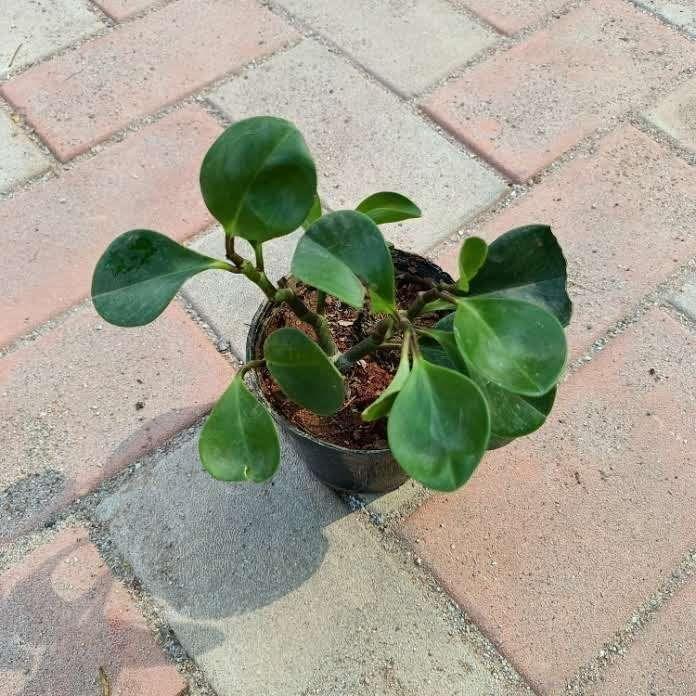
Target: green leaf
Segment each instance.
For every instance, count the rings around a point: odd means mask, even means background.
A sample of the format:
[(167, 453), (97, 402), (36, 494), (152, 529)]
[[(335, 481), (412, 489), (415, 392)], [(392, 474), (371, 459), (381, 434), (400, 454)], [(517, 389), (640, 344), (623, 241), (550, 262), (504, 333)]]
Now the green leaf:
[[(451, 330), (429, 329), (425, 328), (418, 331), (436, 342), (441, 348), (446, 358), (446, 362), (441, 358), (438, 360), (429, 360), (431, 362), (454, 369), (464, 374), (468, 374), (467, 366), (458, 348), (454, 334)], [(429, 346), (426, 351), (430, 350), (431, 354), (435, 355)], [(428, 360), (427, 355), (423, 356)]]
[(184, 247), (162, 234), (149, 230), (137, 229), (122, 234), (109, 245), (97, 263), (94, 271), (91, 290), (92, 300), (97, 311), (105, 320), (114, 325), (128, 327), (145, 325), (161, 314), (186, 280), (205, 269), (232, 269), (230, 265), (222, 261), (205, 256)]
[(361, 416), (364, 421), (369, 422), (377, 420), (388, 414), (397, 395), (408, 378), (411, 370), (410, 366), (408, 344), (406, 338), (405, 340), (398, 368), (391, 382), (375, 401), (371, 404), (362, 412)]
[(426, 314), (434, 312), (445, 311), (451, 311), (455, 308), (452, 302), (439, 298), (428, 303), (423, 307), (422, 314)]
[(548, 393), (538, 397), (532, 397), (514, 393), (506, 390), (481, 376), (476, 372), (470, 369), (470, 376), (478, 384), (488, 403), (491, 417), (491, 434), (497, 438), (509, 440), (530, 434), (543, 425), (554, 404), (556, 393), (556, 387), (552, 388)]
[(547, 393), (559, 380), (566, 362), (567, 350), (565, 335), (562, 327), (556, 318), (536, 305), (518, 300), (491, 298), (462, 299), (458, 300), (454, 324), (454, 332), (459, 349), (469, 364), (485, 378), (509, 391), (530, 396), (541, 396)]
[(488, 246), (485, 241), (477, 237), (469, 237), (464, 242), (459, 252), (458, 262), (460, 277), (456, 284), (462, 291), (468, 291), (469, 287), (469, 282), (474, 278), (486, 259)]
[(421, 217), (421, 210), (408, 198), (400, 194), (392, 192), (380, 192), (371, 195), (365, 199), (357, 206), (356, 210), (363, 213), (369, 217), (377, 224), (391, 223), (409, 219)]
[(374, 312), (389, 312), (395, 306), (395, 286), (393, 262), (389, 250), (379, 229), (370, 218), (360, 212), (345, 210), (327, 214), (316, 221), (304, 234), (296, 247), (291, 264), (291, 272), (295, 277), (312, 286), (334, 296), (353, 307), (362, 308), (364, 295), (362, 282), (369, 288)]
[(470, 284), (470, 296), (484, 295), (523, 300), (539, 305), (556, 316), (563, 326), (567, 326), (571, 317), (572, 306), (566, 290), (566, 261), (559, 245), (549, 226), (536, 224), (510, 230), (496, 239), (489, 247), (486, 261)]
[(310, 211), (306, 218), (302, 224), (302, 228), (306, 229), (312, 225), (315, 221), (321, 217), (322, 212), (321, 202), (317, 194), (315, 195), (314, 202)]
[(237, 376), (214, 407), (202, 431), (199, 442), (199, 455), (203, 466), (214, 478), (225, 481), (248, 481), (259, 482), (269, 479), (277, 470), (280, 460), (280, 448), (277, 433), (271, 416), (250, 392), (241, 377)]
[(344, 400), (344, 382), (342, 376), (319, 346), (302, 332), (294, 328), (283, 328), (274, 332), (267, 337), (264, 344), (264, 356), (267, 368), (286, 396), (294, 402), (320, 415), (328, 416), (339, 410)]
[(417, 357), (410, 376), (395, 399), (388, 421), (388, 437), (390, 448), (402, 468), (411, 476), (432, 489), (443, 491), (453, 491), (469, 479), (486, 450), (490, 431), (488, 407), (478, 387), (469, 379), (458, 372), (429, 363)]
[(225, 130), (208, 151), (201, 166), (200, 185), (204, 200), (211, 213), (223, 226), (227, 235), (242, 237), (250, 241), (264, 241), (287, 234), (298, 228), (307, 217), (314, 203), (316, 191), (316, 173), (315, 166), (302, 135), (289, 121), (273, 117), (254, 117), (237, 122)]

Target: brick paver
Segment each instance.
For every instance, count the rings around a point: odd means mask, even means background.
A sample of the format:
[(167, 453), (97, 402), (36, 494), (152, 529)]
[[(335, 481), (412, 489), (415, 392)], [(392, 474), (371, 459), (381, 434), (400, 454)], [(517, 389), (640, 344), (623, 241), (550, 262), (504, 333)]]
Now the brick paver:
[(587, 135), (613, 117), (652, 101), (656, 91), (664, 88), (686, 68), (696, 62), (693, 44), (627, 2), (616, 0), (592, 0), (553, 23), (547, 30), (539, 31), (520, 44), (467, 71), (432, 94), (423, 103), (428, 112), (452, 132), (517, 181), (525, 181)]
[(647, 9), (655, 12), (669, 22), (679, 27), (696, 36), (696, 4), (691, 0), (635, 0), (641, 5)]
[(0, 274), (3, 279), (3, 292), (0, 298), (0, 313), (3, 317), (0, 330), (0, 343), (7, 342), (88, 296), (94, 265), (109, 242), (120, 233), (137, 226), (155, 229), (180, 240), (205, 227), (211, 219), (202, 201), (198, 185), (198, 171), (203, 155), (221, 129), (211, 117), (198, 108), (185, 108), (131, 135), (124, 141), (63, 173), (60, 178), (45, 182), (0, 204), (0, 226), (4, 231), (3, 252), (0, 256)]
[(269, 54), (297, 35), (285, 23), (253, 0), (239, 0), (233, 3), (222, 0), (179, 0), (158, 11), (83, 45), (80, 50), (35, 67), (3, 86), (0, 90), (12, 104), (23, 112), (42, 137), (61, 160), (68, 160), (136, 119), (183, 98), (215, 79), (254, 59)]
[(553, 693), (631, 617), (631, 613), (668, 575), (696, 539), (696, 474), (691, 463), (694, 437), (693, 418), (696, 401), (696, 340), (664, 312), (653, 310), (562, 386), (555, 412), (543, 430), (511, 447), (489, 454), (467, 486), (454, 495), (433, 497), (404, 524), (403, 532), (422, 556), (484, 631), (543, 693)]
[(0, 152), (2, 156), (0, 160), (0, 193), (27, 178), (46, 170), (49, 166), (49, 161), (40, 151), (21, 131), (8, 114), (0, 109)]
[[(574, 303), (574, 313), (568, 333), (571, 349), (576, 356), (631, 310), (645, 294), (696, 253), (696, 233), (693, 222), (696, 211), (696, 171), (662, 146), (632, 127), (627, 126), (604, 138), (594, 154), (579, 156), (550, 176), (516, 204), (498, 214), (482, 229), (472, 230), (490, 240), (514, 227), (536, 221), (550, 224), (560, 241), (569, 264), (569, 291)], [(449, 247), (439, 255), (439, 262), (449, 270), (456, 268), (456, 247)]]
[(692, 696), (696, 682), (696, 583), (693, 579), (670, 600), (659, 615), (648, 625), (631, 646), (626, 657), (611, 667), (605, 680), (591, 692), (592, 696), (606, 696), (629, 695), (644, 696)]
[(313, 478), (291, 448), (284, 446), (283, 466), (272, 482), (250, 487), (231, 486), (210, 478), (199, 465), (195, 439), (165, 454), (152, 469), (141, 471), (124, 489), (103, 501), (97, 515), (106, 524), (120, 552), (129, 561), (149, 592), (165, 607), (166, 616), (189, 653), (194, 655), (220, 696), (421, 696), (522, 696), (522, 690), (504, 680), (493, 662), (488, 664), (407, 569), (387, 556), (360, 522), (360, 515), (349, 515), (339, 499)]
[(34, 0), (23, 2), (4, 0), (0, 9), (0, 79), (6, 75), (73, 43), (79, 39), (94, 33), (105, 26), (94, 13), (88, 9), (88, 4), (79, 0)]
[(676, 91), (668, 96), (655, 107), (647, 113), (647, 117), (652, 123), (672, 137), (683, 147), (696, 153), (696, 79), (691, 79), (682, 84)]
[(476, 13), (504, 34), (511, 35), (541, 20), (567, 4), (567, 0), (457, 0)]
[(117, 21), (121, 21), (155, 4), (158, 0), (93, 0), (99, 7), (111, 17)]
[(110, 683), (112, 696), (184, 696), (186, 684), (173, 665), (169, 663), (156, 644), (151, 632), (126, 591), (113, 577), (89, 540), (85, 529), (67, 529), (60, 532), (52, 541), (32, 552), (19, 564), (0, 576), (0, 643), (3, 647), (1, 668), (2, 682), (0, 690), (4, 696), (88, 696), (104, 693), (99, 680), (99, 668), (103, 669)]
[(181, 308), (175, 305), (148, 327), (126, 330), (105, 324), (91, 308), (83, 309), (58, 328), (0, 359), (0, 419), (3, 424), (3, 446), (0, 450), (0, 508), (0, 542), (24, 530), (34, 528), (56, 512), (196, 420), (209, 408), (229, 382), (233, 370)]
[(496, 37), (457, 11), (444, 0), (412, 0), (407, 3), (384, 3), (373, 0), (279, 0), (282, 5), (338, 44), (358, 62), (404, 95), (418, 92), (471, 58), (477, 53), (494, 42)]
[(692, 276), (679, 291), (670, 295), (669, 299), (672, 304), (685, 313), (696, 322), (696, 274)]
[(403, 248), (423, 251), (453, 232), (464, 221), (496, 199), (505, 190), (502, 181), (428, 127), (405, 105), (381, 87), (370, 82), (347, 62), (316, 43), (306, 41), (224, 85), (211, 96), (213, 101), (234, 120), (262, 113), (273, 113), (294, 121), (304, 134), (317, 162), (320, 193), (332, 209), (355, 207), (366, 195), (381, 190), (397, 191), (413, 198), (424, 212), (420, 221), (385, 226), (385, 234)]

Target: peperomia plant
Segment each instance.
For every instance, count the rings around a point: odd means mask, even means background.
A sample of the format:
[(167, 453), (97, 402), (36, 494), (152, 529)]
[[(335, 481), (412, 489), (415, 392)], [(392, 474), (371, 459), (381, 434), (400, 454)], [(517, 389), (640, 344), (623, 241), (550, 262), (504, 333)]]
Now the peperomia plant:
[[(378, 226), (421, 216), (418, 207), (403, 195), (384, 191), (367, 197), (355, 209), (322, 213), (314, 162), (300, 133), (290, 122), (268, 116), (239, 121), (224, 131), (204, 157), (199, 181), (206, 206), (224, 229), (227, 262), (199, 254), (152, 230), (134, 229), (115, 239), (100, 258), (93, 276), (92, 299), (102, 318), (118, 326), (141, 326), (157, 318), (187, 279), (210, 268), (243, 275), (261, 289), (270, 303), (287, 306), (307, 331), (285, 326), (269, 333), (263, 345), (263, 355), (244, 364), (209, 416), (200, 438), (199, 451), (203, 466), (213, 477), (227, 481), (265, 481), (279, 467), (280, 449), (273, 419), (245, 384), (244, 374), (264, 366), (288, 399), (321, 416), (330, 416), (345, 406), (345, 377), (358, 361), (384, 348), (401, 351), (397, 370), (385, 391), (361, 415), (366, 422), (386, 417), (389, 447), (404, 471), (430, 488), (450, 492), (467, 481), (486, 451), (540, 428), (550, 411), (567, 356), (564, 328), (570, 319), (571, 305), (566, 290), (566, 262), (549, 226), (531, 225), (509, 231), (488, 246), (481, 238), (466, 238), (459, 254), (459, 276), (454, 283), (427, 282), (408, 307), (398, 307), (395, 272), (390, 250)], [(325, 312), (327, 296), (375, 316), (370, 332), (345, 350), (338, 351)], [(300, 296), (295, 283), (273, 284), (264, 271), (264, 242), (305, 228), (292, 257), (291, 276), (312, 290), (312, 302)], [(244, 258), (234, 247), (239, 236), (251, 244), (255, 258)]]

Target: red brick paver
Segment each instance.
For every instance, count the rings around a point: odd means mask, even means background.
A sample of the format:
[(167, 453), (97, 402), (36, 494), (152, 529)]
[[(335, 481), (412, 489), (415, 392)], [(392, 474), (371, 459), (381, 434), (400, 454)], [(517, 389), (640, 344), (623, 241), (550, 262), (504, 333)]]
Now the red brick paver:
[(539, 433), (488, 455), (470, 482), (459, 493), (432, 498), (404, 524), (403, 532), (473, 619), (542, 693), (555, 692), (582, 664), (589, 660), (672, 570), (696, 539), (696, 473), (693, 463), (696, 380), (696, 340), (664, 312), (653, 310), (560, 388), (559, 402), (549, 422)]
[(696, 62), (692, 44), (649, 15), (643, 14), (629, 3), (616, 0), (594, 0), (556, 21), (546, 30), (537, 32), (524, 42), (465, 72), (462, 76), (439, 89), (424, 102), (425, 108), (448, 129), (517, 181), (526, 180), (609, 119), (651, 99), (656, 90), (665, 87), (686, 67)]
[(508, 35), (513, 34), (545, 17), (566, 4), (568, 0), (462, 0), (464, 4), (500, 31)]
[(677, 593), (638, 637), (623, 660), (612, 666), (602, 684), (591, 690), (592, 696), (609, 696), (628, 695), (644, 696), (692, 696), (696, 691), (696, 581), (692, 580)]
[(52, 542), (27, 555), (21, 563), (0, 576), (0, 643), (3, 647), (0, 692), (5, 696), (91, 696), (102, 692), (99, 680), (99, 667), (103, 669), (110, 683), (112, 696), (179, 696), (185, 692), (186, 684), (173, 665), (167, 661), (155, 641), (150, 630), (126, 591), (113, 577), (82, 529), (63, 530)]
[(55, 512), (199, 418), (226, 387), (233, 370), (181, 308), (174, 304), (150, 326), (126, 330), (105, 324), (91, 309), (83, 310), (56, 329), (0, 359), (0, 382), (2, 389), (0, 420), (3, 424), (3, 445), (0, 449), (0, 491), (9, 487), (4, 506), (0, 507), (0, 541), (39, 524)]
[(0, 227), (3, 231), (3, 252), (0, 256), (0, 276), (3, 280), (3, 291), (0, 297), (0, 344), (7, 342), (88, 296), (94, 265), (109, 242), (120, 233), (135, 227), (153, 228), (180, 240), (195, 233), (210, 223), (211, 219), (202, 201), (198, 184), (198, 171), (203, 155), (221, 129), (211, 117), (198, 108), (186, 108), (164, 118), (62, 175), (0, 203)]
[(118, 21), (121, 21), (155, 4), (156, 0), (93, 0), (101, 9), (114, 19)]
[[(572, 351), (577, 355), (632, 309), (642, 297), (668, 276), (671, 271), (696, 253), (696, 171), (654, 141), (632, 127), (625, 127), (603, 139), (594, 155), (580, 156), (554, 173), (516, 204), (503, 211), (477, 233), (492, 240), (508, 229), (533, 222), (549, 223), (558, 237), (568, 260), (570, 277), (569, 290), (574, 303), (574, 313), (568, 333)], [(456, 269), (456, 247), (441, 251), (438, 262), (452, 272)]]
[(34, 67), (8, 83), (0, 90), (15, 107), (24, 113), (41, 136), (61, 160), (68, 160), (136, 119), (184, 97), (215, 79), (251, 61), (274, 51), (297, 35), (284, 22), (252, 0), (179, 0), (162, 9), (90, 42), (59, 58)]

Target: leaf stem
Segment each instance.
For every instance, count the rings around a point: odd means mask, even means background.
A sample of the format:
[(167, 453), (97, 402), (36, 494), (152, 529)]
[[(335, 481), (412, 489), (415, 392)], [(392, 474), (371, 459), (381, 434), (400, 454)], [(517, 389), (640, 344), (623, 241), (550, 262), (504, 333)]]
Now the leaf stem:
[(261, 367), (265, 365), (265, 359), (259, 359), (257, 360), (253, 360), (246, 363), (241, 367), (238, 373), (238, 376), (241, 380), (248, 371)]
[(317, 290), (317, 296), (316, 311), (318, 314), (323, 315), (325, 311), (326, 293), (321, 290)]
[(406, 313), (406, 317), (410, 320), (414, 319), (422, 312), (425, 305), (439, 297), (441, 292), (438, 288), (432, 288), (424, 292), (420, 292), (417, 297), (409, 307)]
[(379, 322), (374, 328), (365, 338), (336, 357), (335, 362), (336, 368), (342, 373), (346, 373), (358, 360), (380, 348), (394, 327), (394, 322), (391, 317), (387, 317)]
[(263, 242), (258, 242), (252, 243), (255, 255), (256, 265), (257, 270), (263, 273), (264, 271), (264, 265), (263, 250), (262, 248)]
[[(228, 259), (237, 266), (234, 272), (241, 272), (261, 289), (269, 300), (275, 303), (286, 302), (296, 316), (302, 321), (310, 325), (315, 331), (320, 346), (328, 356), (332, 356), (338, 352), (331, 335), (328, 323), (324, 317), (310, 310), (294, 291), (288, 288), (278, 289), (268, 278), (263, 271), (258, 269), (255, 265), (235, 252), (234, 247), (234, 237), (226, 236), (226, 254)], [(260, 249), (261, 244), (254, 244), (254, 250)], [(259, 251), (256, 255), (257, 265), (259, 261)]]

